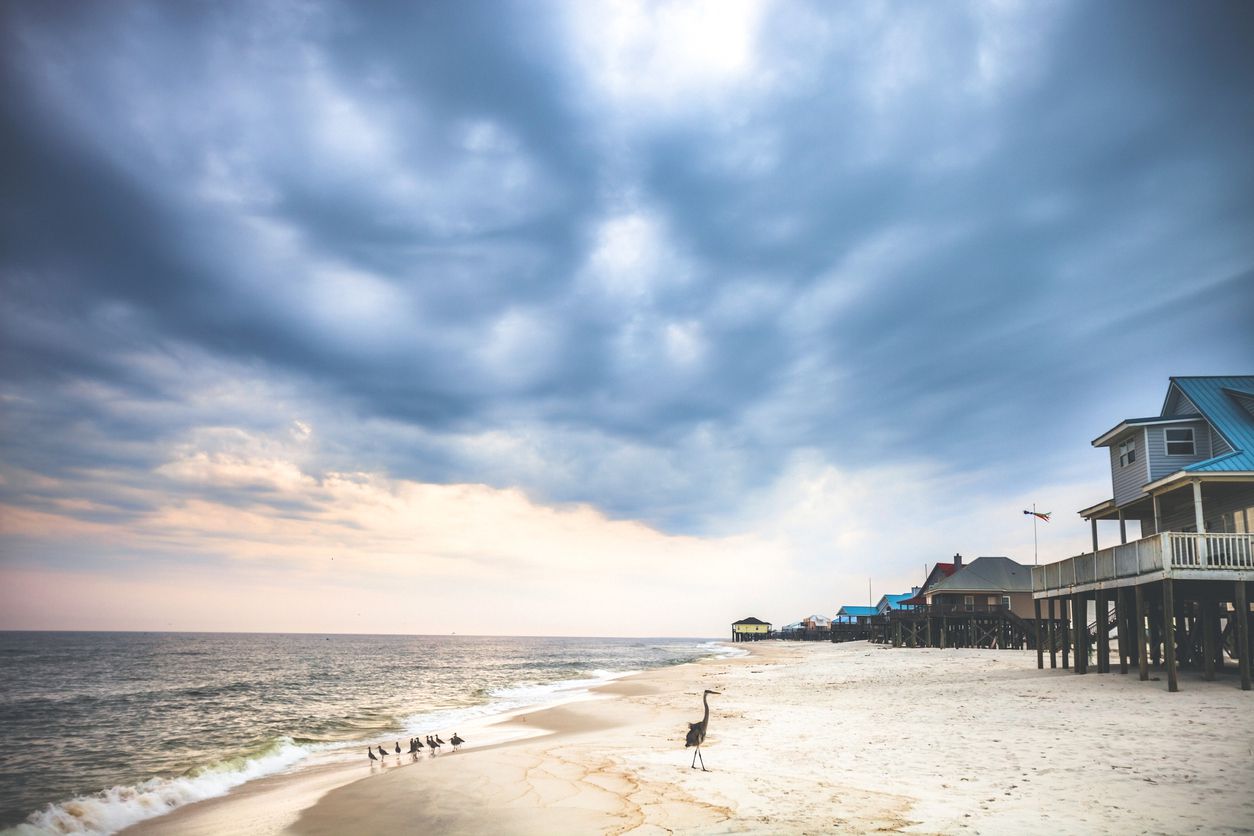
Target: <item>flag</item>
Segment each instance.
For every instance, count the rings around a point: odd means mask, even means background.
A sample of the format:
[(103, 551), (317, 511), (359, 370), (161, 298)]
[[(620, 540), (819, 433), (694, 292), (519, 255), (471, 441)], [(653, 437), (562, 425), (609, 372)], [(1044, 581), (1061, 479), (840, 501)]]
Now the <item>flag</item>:
[(1025, 510), (1024, 509), (1023, 514), (1036, 517), (1048, 523), (1052, 512), (1040, 512)]

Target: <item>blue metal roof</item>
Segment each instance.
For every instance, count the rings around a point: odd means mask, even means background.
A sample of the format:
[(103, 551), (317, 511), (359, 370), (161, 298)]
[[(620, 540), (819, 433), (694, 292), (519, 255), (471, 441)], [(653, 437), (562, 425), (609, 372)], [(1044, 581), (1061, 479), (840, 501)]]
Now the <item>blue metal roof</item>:
[(903, 606), (900, 602), (913, 597), (915, 593), (909, 592), (900, 594), (889, 594), (882, 597), (881, 601), (884, 605), (885, 610), (898, 610), (911, 608), (907, 605)]
[(1254, 414), (1243, 402), (1254, 403), (1254, 376), (1235, 376), (1231, 377), (1172, 377), (1171, 382), (1203, 415), (1214, 428), (1232, 447), (1233, 451), (1182, 468), (1189, 472), (1231, 472), (1254, 471)]
[(874, 615), (878, 612), (874, 606), (850, 606), (846, 605), (841, 607), (838, 612), (837, 616), (846, 615), (853, 616)]

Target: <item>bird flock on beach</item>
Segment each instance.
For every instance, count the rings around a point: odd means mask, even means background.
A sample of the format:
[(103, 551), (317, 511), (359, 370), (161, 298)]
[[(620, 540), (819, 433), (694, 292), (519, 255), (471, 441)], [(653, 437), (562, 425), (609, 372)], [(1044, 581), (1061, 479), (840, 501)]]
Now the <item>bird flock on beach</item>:
[(383, 762), (386, 757), (394, 754), (398, 761), (402, 754), (408, 754), (415, 757), (425, 749), (429, 750), (431, 755), (437, 755), (443, 745), (451, 745), (455, 752), (465, 741), (455, 732), (447, 743), (437, 735), (426, 735), (424, 739), (416, 737), (409, 739), (409, 747), (407, 751), (403, 751), (399, 742), (395, 741), (394, 752), (388, 752), (382, 744), (377, 746), (377, 756), (374, 748), (368, 746), (367, 751), (370, 762)]

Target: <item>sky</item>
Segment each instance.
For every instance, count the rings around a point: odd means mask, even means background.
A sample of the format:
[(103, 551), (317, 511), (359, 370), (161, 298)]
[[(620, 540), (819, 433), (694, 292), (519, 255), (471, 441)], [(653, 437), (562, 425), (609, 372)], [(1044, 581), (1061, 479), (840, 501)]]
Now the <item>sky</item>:
[(1254, 374), (1254, 10), (1247, 3), (1101, 2), (444, 2), (56, 3), (10, 0), (0, 17), (0, 628), (719, 636), (749, 614), (781, 624), (919, 584), (928, 565), (957, 553), (1035, 559), (1029, 507), (1055, 514), (1036, 528), (1042, 563), (1086, 551), (1090, 529), (1074, 512), (1111, 496), (1108, 457), (1089, 442), (1124, 418), (1157, 414), (1171, 375)]

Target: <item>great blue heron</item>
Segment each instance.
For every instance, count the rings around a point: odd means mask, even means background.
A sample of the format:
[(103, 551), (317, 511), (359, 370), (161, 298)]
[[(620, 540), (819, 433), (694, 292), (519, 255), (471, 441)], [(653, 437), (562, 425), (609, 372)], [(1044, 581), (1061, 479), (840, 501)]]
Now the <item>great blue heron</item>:
[(700, 747), (706, 736), (709, 718), (708, 695), (713, 694), (717, 695), (721, 693), (707, 689), (703, 694), (704, 716), (699, 722), (690, 723), (686, 739), (685, 747), (696, 747), (691, 768), (695, 769), (698, 758), (701, 758), (701, 771), (707, 771), (700, 753)]

